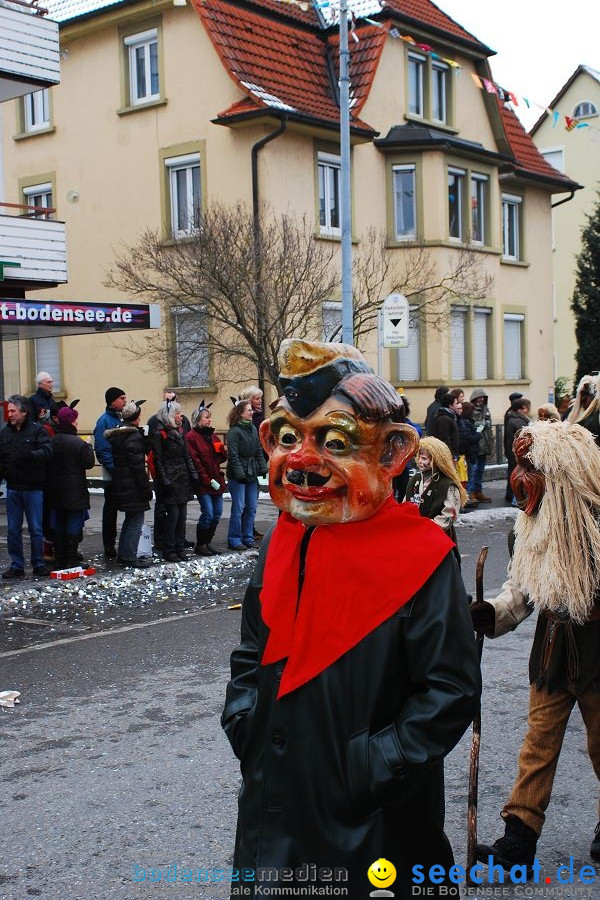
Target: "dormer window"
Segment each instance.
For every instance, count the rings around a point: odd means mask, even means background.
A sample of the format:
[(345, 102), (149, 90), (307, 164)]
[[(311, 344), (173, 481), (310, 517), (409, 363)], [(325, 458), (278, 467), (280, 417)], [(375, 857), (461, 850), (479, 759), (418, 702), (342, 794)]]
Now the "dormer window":
[(598, 110), (596, 105), (590, 101), (584, 101), (579, 103), (578, 103), (573, 112), (572, 117), (574, 119), (579, 119), (593, 117), (598, 115)]
[(428, 122), (439, 125), (450, 125), (452, 120), (452, 85), (450, 68), (443, 62), (428, 55), (422, 55), (409, 50), (407, 58), (407, 93), (406, 102), (407, 116), (422, 119)]

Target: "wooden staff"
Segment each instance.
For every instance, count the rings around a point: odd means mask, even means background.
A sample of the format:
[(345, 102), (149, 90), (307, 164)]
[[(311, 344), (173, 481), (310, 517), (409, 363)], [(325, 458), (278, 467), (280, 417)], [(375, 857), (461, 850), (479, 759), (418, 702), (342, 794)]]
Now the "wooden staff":
[[(467, 825), (467, 884), (473, 884), (470, 875), (471, 868), (476, 863), (475, 850), (477, 839), (477, 815), (478, 793), (479, 760), (481, 731), (481, 704), (480, 704), (473, 720), (471, 745), (468, 796)], [(483, 579), (483, 571), (489, 548), (486, 546), (481, 548), (476, 565), (476, 602), (482, 602), (484, 598)], [(477, 647), (480, 665), (483, 651), (484, 634), (478, 632), (476, 636)]]

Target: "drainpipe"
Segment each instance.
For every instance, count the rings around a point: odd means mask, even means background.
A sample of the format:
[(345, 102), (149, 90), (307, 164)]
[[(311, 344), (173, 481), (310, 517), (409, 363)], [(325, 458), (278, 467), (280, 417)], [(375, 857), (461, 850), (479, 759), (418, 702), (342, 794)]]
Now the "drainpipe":
[[(287, 127), (287, 115), (283, 114), (278, 128), (259, 140), (252, 146), (251, 155), (252, 181), (253, 227), (253, 231), (255, 266), (255, 274), (257, 289), (257, 301), (260, 297), (261, 269), (260, 211), (259, 204), (258, 161), (258, 153), (266, 144), (283, 134)], [(264, 398), (265, 382), (265, 370), (259, 363), (257, 372), (258, 378), (258, 386), (263, 392)], [(259, 315), (259, 328), (264, 327)]]

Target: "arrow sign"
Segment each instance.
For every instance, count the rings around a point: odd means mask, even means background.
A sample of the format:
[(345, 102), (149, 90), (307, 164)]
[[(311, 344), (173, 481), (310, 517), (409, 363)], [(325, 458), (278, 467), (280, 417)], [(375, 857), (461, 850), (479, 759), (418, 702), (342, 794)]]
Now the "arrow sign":
[(397, 293), (392, 293), (385, 300), (382, 307), (383, 315), (383, 347), (390, 349), (400, 349), (408, 347), (409, 309), (408, 301), (404, 295)]

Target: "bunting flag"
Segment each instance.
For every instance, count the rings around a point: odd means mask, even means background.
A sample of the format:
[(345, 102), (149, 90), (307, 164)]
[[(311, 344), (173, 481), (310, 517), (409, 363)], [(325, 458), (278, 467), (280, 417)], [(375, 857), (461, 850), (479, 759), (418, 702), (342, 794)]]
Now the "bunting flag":
[[(557, 109), (553, 110), (526, 97), (521, 95), (517, 96), (513, 91), (507, 90), (497, 83), (490, 80), (474, 72), (470, 72), (472, 79), (478, 88), (492, 94), (497, 95), (501, 102), (509, 103), (514, 106), (519, 106), (519, 98), (528, 109), (533, 106), (538, 108), (552, 119), (552, 127), (556, 128), (561, 118), (561, 112)], [(570, 132), (576, 129), (585, 128), (589, 128), (600, 133), (600, 128), (587, 122), (582, 122), (564, 114), (564, 127), (566, 131)]]

